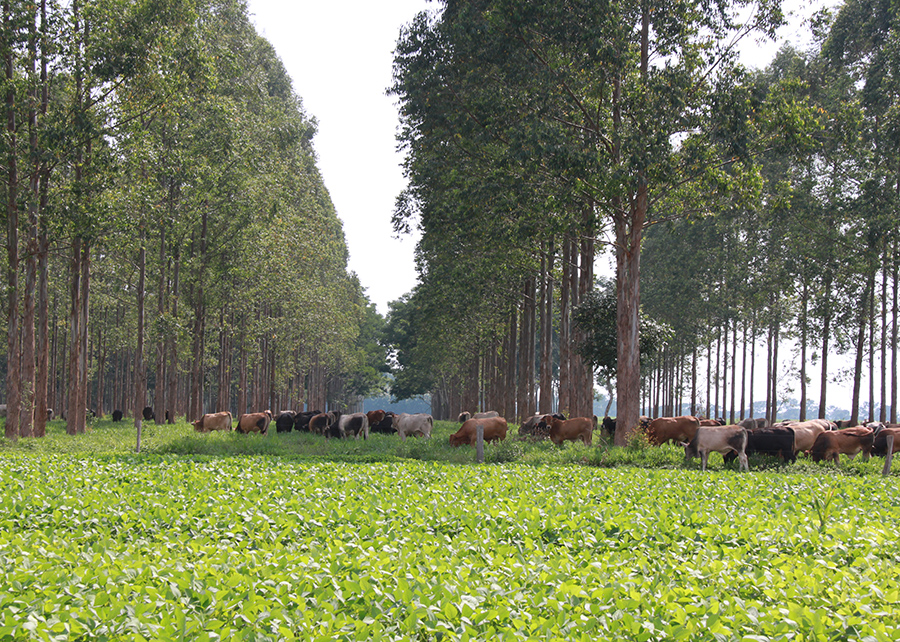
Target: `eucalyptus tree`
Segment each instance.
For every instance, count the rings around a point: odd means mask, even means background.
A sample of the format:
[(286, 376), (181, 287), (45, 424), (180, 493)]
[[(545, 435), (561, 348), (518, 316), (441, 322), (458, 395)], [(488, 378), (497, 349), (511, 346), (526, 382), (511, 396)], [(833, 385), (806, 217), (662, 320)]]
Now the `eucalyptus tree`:
[[(473, 3), (446, 2), (440, 20), (418, 19), (402, 38), (395, 64), (400, 82), (395, 89), (404, 104), (405, 140), (417, 141), (434, 133), (423, 113), (452, 111), (456, 119), (438, 119), (446, 130), (445, 145), (484, 150), (490, 144), (503, 146), (509, 158), (526, 159), (531, 173), (552, 178), (557, 188), (543, 196), (565, 194), (578, 205), (567, 215), (586, 235), (596, 235), (600, 219), (610, 222), (614, 231), (617, 261), (619, 359), (617, 382), (622, 432), (616, 438), (621, 444), (638, 423), (640, 378), (638, 332), (640, 246), (645, 227), (661, 218), (683, 213), (685, 198), (703, 196), (727, 171), (736, 172), (735, 158), (746, 158), (766, 143), (761, 140), (783, 132), (765, 128), (762, 111), (733, 90), (738, 78), (732, 71), (735, 40), (754, 31), (770, 33), (782, 19), (776, 2), (704, 3), (673, 5), (656, 3), (520, 2), (485, 0)], [(442, 85), (443, 91), (429, 94), (426, 88)], [(691, 193), (684, 186), (700, 186)]]

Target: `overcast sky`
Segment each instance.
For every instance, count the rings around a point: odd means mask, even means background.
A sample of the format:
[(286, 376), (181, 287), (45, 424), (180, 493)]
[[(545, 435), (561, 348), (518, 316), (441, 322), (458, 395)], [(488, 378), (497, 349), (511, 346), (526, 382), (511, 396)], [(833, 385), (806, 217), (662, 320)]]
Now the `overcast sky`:
[[(369, 297), (382, 315), (388, 312), (388, 303), (409, 292), (417, 282), (413, 257), (415, 239), (408, 236), (395, 239), (390, 222), (396, 197), (405, 186), (396, 141), (398, 118), (394, 99), (385, 94), (391, 83), (393, 53), (401, 26), (410, 22), (418, 12), (437, 9), (438, 3), (421, 0), (390, 0), (381, 3), (370, 0), (249, 0), (250, 15), (260, 34), (272, 43), (285, 65), (307, 113), (318, 121), (319, 131), (314, 140), (320, 170), (344, 228), (350, 255), (349, 268), (357, 274)], [(745, 65), (764, 68), (784, 41), (802, 50), (809, 46), (809, 31), (803, 20), (820, 6), (836, 6), (837, 0), (789, 0), (783, 5), (791, 23), (780, 31), (777, 41), (748, 41), (742, 49)], [(846, 386), (839, 392), (837, 385), (832, 389), (842, 402), (848, 397)], [(598, 257), (598, 269), (603, 271), (610, 262), (609, 257)]]

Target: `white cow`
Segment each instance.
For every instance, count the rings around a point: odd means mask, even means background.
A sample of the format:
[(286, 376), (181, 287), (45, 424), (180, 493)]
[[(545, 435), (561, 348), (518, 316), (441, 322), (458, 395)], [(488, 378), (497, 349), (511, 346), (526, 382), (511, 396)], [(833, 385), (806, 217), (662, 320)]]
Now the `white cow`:
[(426, 438), (430, 438), (433, 427), (433, 419), (431, 415), (426, 413), (409, 414), (409, 413), (394, 414), (392, 426), (403, 441), (407, 435), (418, 435)]

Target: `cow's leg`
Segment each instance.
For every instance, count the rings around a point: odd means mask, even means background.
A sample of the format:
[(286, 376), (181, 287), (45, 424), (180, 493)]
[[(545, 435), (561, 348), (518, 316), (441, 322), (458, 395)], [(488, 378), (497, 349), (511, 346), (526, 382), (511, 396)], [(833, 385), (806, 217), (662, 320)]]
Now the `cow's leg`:
[(737, 454), (740, 462), (740, 466), (743, 471), (749, 472), (749, 468), (748, 457), (745, 452), (738, 452)]
[(709, 452), (709, 451), (704, 450), (700, 452), (702, 468), (702, 472), (707, 470), (707, 463)]

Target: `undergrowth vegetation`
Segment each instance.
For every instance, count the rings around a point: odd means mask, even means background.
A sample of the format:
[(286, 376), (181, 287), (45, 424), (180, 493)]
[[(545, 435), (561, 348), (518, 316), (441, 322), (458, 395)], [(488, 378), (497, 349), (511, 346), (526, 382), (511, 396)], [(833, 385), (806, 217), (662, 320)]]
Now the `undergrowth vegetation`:
[(680, 448), (608, 448), (596, 435), (594, 447), (508, 441), (485, 447), (486, 466), (474, 465), (474, 448), (450, 448), (446, 440), (457, 424), (438, 421), (431, 441), (372, 435), (368, 441), (336, 441), (295, 433), (279, 435), (195, 434), (188, 425), (144, 427), (142, 454), (134, 454), (134, 426), (97, 421), (89, 433), (71, 438), (55, 423), (46, 439), (3, 443), (0, 453), (0, 640), (416, 640), (511, 639), (578, 640), (893, 640), (900, 637), (900, 581), (897, 576), (900, 505), (896, 476), (881, 478), (880, 462), (835, 466), (804, 462), (789, 466), (751, 458), (751, 474), (735, 472), (716, 458), (709, 473), (701, 473), (696, 462), (685, 466)]

